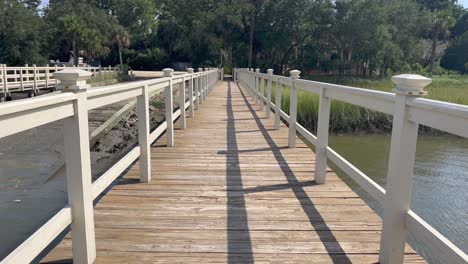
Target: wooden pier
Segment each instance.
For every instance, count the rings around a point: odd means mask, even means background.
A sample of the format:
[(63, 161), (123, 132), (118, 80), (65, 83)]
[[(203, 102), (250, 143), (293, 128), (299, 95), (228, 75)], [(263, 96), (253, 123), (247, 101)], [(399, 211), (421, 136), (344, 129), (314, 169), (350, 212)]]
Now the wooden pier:
[[(139, 163), (135, 164), (104, 193), (94, 208), (97, 256), (95, 263), (314, 263), (374, 263), (378, 261), (382, 224), (381, 218), (374, 213), (359, 196), (328, 168), (326, 184), (316, 184), (314, 180), (314, 166), (315, 154), (299, 137), (295, 148), (288, 148), (288, 129), (283, 123), (280, 130), (274, 129), (274, 116), (266, 118), (265, 114), (249, 95), (249, 91), (232, 82), (219, 82), (192, 118), (187, 118), (187, 129), (180, 129), (179, 123), (175, 123), (175, 147), (166, 147), (166, 137), (162, 137), (151, 146), (151, 169), (152, 179), (150, 183), (140, 183)], [(41, 261), (47, 263), (72, 262), (71, 238), (69, 234)], [(404, 263), (425, 263), (423, 259), (407, 246)]]

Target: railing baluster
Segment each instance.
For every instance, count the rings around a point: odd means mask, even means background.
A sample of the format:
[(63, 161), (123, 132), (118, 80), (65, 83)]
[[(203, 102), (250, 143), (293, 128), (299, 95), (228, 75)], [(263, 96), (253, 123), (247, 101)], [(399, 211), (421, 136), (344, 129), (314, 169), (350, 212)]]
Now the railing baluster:
[(149, 104), (149, 89), (148, 85), (142, 86), (142, 95), (137, 97), (137, 103), (138, 125), (138, 140), (140, 148), (139, 166), (140, 168), (140, 182), (147, 183), (151, 181), (151, 165), (150, 144), (151, 144), (149, 136), (150, 132), (150, 127)]
[(268, 69), (267, 72), (269, 76), (268, 79), (267, 92), (266, 109), (266, 118), (270, 118), (271, 109), (270, 105), (272, 94), (272, 83), (273, 69)]
[(72, 223), (71, 223), (73, 259), (75, 263), (93, 263), (96, 255), (94, 225), (91, 170), (88, 121), (87, 98), (86, 90), (89, 86), (85, 82), (92, 75), (84, 70), (71, 69), (53, 74), (62, 81), (59, 88), (65, 91), (70, 91), (75, 93), (77, 98), (74, 104), (75, 113), (74, 116), (64, 119), (64, 132), (65, 154), (67, 179), (68, 199), (72, 212)]
[(329, 123), (330, 111), (331, 99), (326, 96), (326, 89), (322, 87), (320, 91), (318, 118), (317, 133), (317, 139), (316, 148), (315, 155), (316, 153), (315, 162), (315, 182), (319, 184), (324, 184), (326, 180), (327, 154), (327, 150), (329, 134)]
[(281, 117), (280, 112), (281, 114), (282, 95), (282, 85), (279, 80), (279, 76), (276, 80), (276, 84), (275, 105), (275, 129), (279, 130), (280, 129), (281, 121)]
[(167, 132), (166, 130), (167, 138), (167, 147), (172, 147), (174, 146), (174, 142), (173, 115), (173, 94), (172, 96), (173, 88), (173, 69), (168, 68), (164, 69), (163, 68), (164, 77), (169, 77), (169, 83), (168, 87), (165, 88), (165, 110), (167, 126)]
[(410, 121), (409, 118), (408, 108), (406, 104), (408, 97), (415, 96), (424, 95), (423, 88), (427, 85), (431, 83), (431, 79), (420, 76), (410, 75), (402, 75), (391, 78), (397, 85), (395, 99), (395, 107), (393, 115), (393, 122), (388, 170), (386, 181), (386, 193), (383, 205), (383, 227), (380, 248), (380, 263), (387, 264), (396, 264), (403, 263), (406, 239), (406, 225), (405, 227), (406, 214), (410, 207), (412, 178), (414, 171), (414, 167), (416, 148), (418, 133), (418, 124)]
[(297, 89), (295, 85), (295, 80), (300, 78), (300, 71), (296, 70), (291, 70), (293, 71), (290, 71), (291, 82), (290, 95), (290, 105), (289, 122), (289, 126), (288, 145), (290, 148), (294, 148), (296, 144), (296, 129), (297, 107)]

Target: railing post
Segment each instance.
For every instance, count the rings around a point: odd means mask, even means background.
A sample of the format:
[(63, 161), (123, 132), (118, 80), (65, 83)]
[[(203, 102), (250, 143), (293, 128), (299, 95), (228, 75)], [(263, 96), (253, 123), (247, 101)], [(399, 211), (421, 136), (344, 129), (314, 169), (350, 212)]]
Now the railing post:
[(252, 100), (255, 100), (255, 103), (257, 103), (256, 95), (255, 92), (256, 86), (255, 70), (252, 68), (250, 68), (250, 71), (248, 75), (249, 77), (249, 88), (251, 92), (252, 96)]
[(142, 95), (137, 97), (137, 103), (138, 127), (138, 140), (140, 148), (139, 166), (140, 168), (140, 182), (147, 183), (151, 182), (151, 163), (150, 144), (151, 144), (149, 136), (150, 134), (150, 127), (149, 104), (149, 89), (148, 85), (142, 86)]
[(200, 104), (202, 104), (204, 100), (204, 91), (203, 70), (202, 68), (198, 68), (199, 75), (198, 79), (199, 87), (199, 98)]
[(260, 86), (259, 84), (260, 90), (260, 110), (262, 110), (263, 111), (265, 107), (265, 81), (266, 79), (260, 75), (259, 78)]
[(3, 73), (3, 91), (2, 100), (5, 99), (8, 93), (8, 84), (7, 69), (7, 65), (5, 64), (4, 63), (2, 71)]
[(258, 68), (256, 69), (255, 70), (254, 78), (255, 86), (255, 94), (256, 104), (259, 105), (260, 103), (260, 78), (259, 73), (260, 75), (260, 69)]
[(297, 107), (297, 89), (295, 85), (295, 80), (299, 79), (300, 78), (300, 74), (301, 72), (297, 70), (293, 70), (291, 71), (290, 72), (291, 81), (290, 98), (290, 105), (289, 122), (289, 126), (288, 145), (290, 148), (294, 148), (296, 144), (296, 129)]
[(33, 64), (33, 90), (35, 95), (39, 94), (38, 93), (38, 88), (37, 77), (38, 79), (37, 73), (37, 69), (36, 64)]
[(200, 78), (198, 73), (196, 74), (194, 74), (194, 84), (195, 100), (195, 107), (198, 111), (199, 109), (200, 102), (199, 89), (200, 89), (199, 80)]
[(320, 91), (318, 116), (317, 135), (316, 151), (315, 152), (316, 155), (315, 160), (315, 174), (314, 179), (317, 184), (324, 184), (326, 181), (327, 155), (327, 150), (329, 135), (329, 121), (330, 113), (331, 99), (326, 96), (326, 88), (321, 87)]
[(169, 79), (169, 83), (168, 87), (165, 88), (165, 107), (167, 127), (166, 131), (167, 137), (167, 147), (173, 147), (174, 145), (174, 141), (173, 114), (173, 94), (172, 96), (173, 90), (173, 69), (168, 68), (164, 69), (163, 68), (164, 77), (168, 77)]
[(188, 91), (189, 97), (189, 105), (190, 103), (189, 110), (189, 117), (193, 117), (194, 115), (194, 95), (193, 97), (194, 91), (194, 81), (193, 83), (194, 75), (194, 69), (192, 68), (188, 68), (187, 70), (190, 75), (189, 84), (189, 93)]
[(266, 111), (266, 118), (270, 118), (271, 108), (271, 103), (270, 105), (272, 94), (272, 85), (273, 69), (269, 69), (267, 70), (268, 76), (267, 93)]
[(48, 88), (49, 86), (49, 66), (47, 65), (45, 69), (45, 87)]
[(204, 78), (204, 98), (205, 100), (208, 95), (209, 83), (209, 79), (208, 76), (209, 78), (208, 68), (204, 68), (205, 73)]
[[(56, 89), (57, 89), (58, 83), (58, 78), (55, 78), (54, 76), (55, 82)], [(58, 72), (58, 67), (59, 66), (55, 65), (55, 71), (53, 72)]]
[(74, 103), (74, 108), (75, 114), (71, 117), (64, 119), (64, 139), (67, 182), (68, 197), (68, 201), (71, 208), (72, 218), (71, 225), (73, 261), (76, 263), (93, 263), (96, 256), (94, 225), (93, 207), (92, 186), (88, 121), (87, 95), (86, 92), (89, 87), (85, 81), (92, 75), (88, 72), (77, 69), (68, 69), (53, 74), (55, 77), (61, 80), (60, 89), (65, 92), (68, 91), (75, 93), (77, 97)]
[(20, 87), (21, 91), (24, 91), (24, 84), (23, 75), (23, 71), (21, 67), (19, 71), (20, 73)]
[(179, 104), (181, 112), (180, 119), (180, 125), (182, 130), (186, 128), (186, 118), (185, 103), (186, 99), (185, 92), (185, 76), (183, 76), (182, 79), (182, 81), (179, 87)]
[(393, 120), (388, 172), (386, 180), (386, 192), (383, 204), (383, 227), (380, 248), (379, 263), (388, 264), (396, 264), (403, 263), (406, 239), (406, 228), (405, 224), (406, 214), (410, 207), (412, 178), (414, 171), (414, 165), (416, 148), (418, 133), (418, 124), (410, 121), (409, 118), (408, 108), (406, 104), (409, 97), (425, 95), (424, 88), (433, 81), (420, 75), (404, 74), (392, 77), (392, 81), (398, 86), (394, 91), (396, 93), (395, 100), (395, 107), (393, 115)]
[(282, 94), (282, 86), (279, 81), (279, 76), (276, 80), (275, 97), (275, 129), (279, 130), (280, 129), (281, 121), (281, 114)]

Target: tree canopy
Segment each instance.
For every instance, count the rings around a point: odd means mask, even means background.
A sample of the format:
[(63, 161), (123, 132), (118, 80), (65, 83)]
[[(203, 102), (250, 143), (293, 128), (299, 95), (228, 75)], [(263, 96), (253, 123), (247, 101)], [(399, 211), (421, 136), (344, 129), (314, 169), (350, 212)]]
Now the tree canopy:
[(104, 65), (126, 64), (135, 69), (158, 69), (180, 62), (190, 64), (194, 67), (202, 66), (249, 67), (274, 68), (277, 73), (295, 67), (309, 72), (320, 71), (365, 75), (372, 74), (387, 75), (389, 71), (399, 71), (426, 67), (430, 72), (440, 70), (439, 64), (448, 69), (467, 72), (466, 33), (468, 29), (468, 12), (453, 0), (189, 0), (50, 0), (48, 6), (41, 8), (39, 0), (5, 0), (0, 5), (0, 63), (19, 65), (27, 63), (45, 64), (49, 60), (67, 61), (71, 54), (76, 58), (79, 53), (84, 55), (86, 63), (96, 62)]

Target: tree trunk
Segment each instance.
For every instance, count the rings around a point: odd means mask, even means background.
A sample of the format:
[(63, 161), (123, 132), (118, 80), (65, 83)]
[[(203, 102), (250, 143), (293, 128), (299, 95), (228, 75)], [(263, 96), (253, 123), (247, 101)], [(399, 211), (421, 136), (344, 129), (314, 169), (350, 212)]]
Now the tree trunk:
[(118, 48), (119, 62), (120, 65), (123, 65), (122, 50), (122, 45), (120, 44), (118, 44)]
[(438, 39), (439, 31), (437, 28), (436, 30), (434, 30), (432, 38), (432, 46), (430, 62), (430, 75), (434, 74), (433, 73), (435, 61), (436, 54), (437, 48), (437, 43)]
[(249, 68), (252, 67), (253, 51), (254, 36), (255, 26), (255, 15), (256, 11), (254, 10), (252, 13), (251, 18), (251, 22), (249, 34), (249, 41), (248, 66)]
[(233, 48), (231, 44), (229, 44), (228, 51), (227, 65), (231, 68), (232, 68), (232, 58)]
[(220, 64), (219, 64), (222, 69), (223, 67), (223, 50), (221, 49), (219, 50), (219, 54), (220, 58), (219, 56), (220, 62)]
[(339, 73), (340, 75), (344, 75), (344, 50), (342, 47), (340, 50), (340, 58)]
[(76, 33), (73, 33), (72, 40), (72, 50), (74, 58), (74, 65), (77, 66), (78, 64), (78, 59), (76, 47)]

